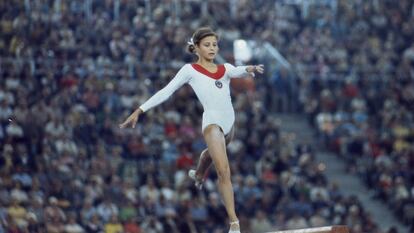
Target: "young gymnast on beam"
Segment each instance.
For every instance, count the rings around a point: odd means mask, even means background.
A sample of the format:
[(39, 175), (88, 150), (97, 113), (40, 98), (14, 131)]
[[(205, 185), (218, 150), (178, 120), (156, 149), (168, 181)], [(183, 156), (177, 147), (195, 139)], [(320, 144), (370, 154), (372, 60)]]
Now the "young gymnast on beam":
[(204, 111), (202, 119), (202, 131), (207, 147), (201, 154), (198, 162), (197, 169), (189, 171), (189, 176), (194, 179), (197, 187), (201, 188), (203, 179), (205, 173), (213, 162), (218, 178), (218, 188), (224, 203), (230, 222), (230, 226), (229, 233), (240, 233), (240, 225), (235, 211), (234, 196), (231, 180), (230, 169), (226, 150), (226, 146), (231, 140), (233, 136), (233, 126), (235, 119), (235, 115), (230, 94), (230, 79), (252, 75), (256, 72), (263, 73), (264, 69), (263, 65), (234, 66), (230, 64), (215, 64), (214, 60), (219, 50), (217, 34), (208, 27), (204, 27), (198, 29), (193, 35), (191, 39), (188, 43), (188, 51), (197, 55), (198, 59), (196, 63), (184, 65), (170, 82), (138, 108), (120, 125), (120, 129), (130, 126), (134, 128), (141, 114), (160, 104), (170, 97), (178, 88), (185, 84), (190, 84), (203, 107)]

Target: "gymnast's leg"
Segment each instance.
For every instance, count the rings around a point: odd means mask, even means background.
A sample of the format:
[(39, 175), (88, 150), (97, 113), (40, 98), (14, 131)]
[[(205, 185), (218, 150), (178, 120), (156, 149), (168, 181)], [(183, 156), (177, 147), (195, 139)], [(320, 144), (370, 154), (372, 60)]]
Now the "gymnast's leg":
[(226, 149), (226, 144), (224, 135), (220, 127), (216, 125), (210, 125), (205, 128), (204, 132), (204, 137), (207, 144), (209, 154), (214, 164), (217, 173), (218, 179), (218, 188), (223, 199), (224, 204), (231, 223), (238, 222), (235, 224), (231, 224), (231, 229), (229, 230), (234, 230), (235, 232), (239, 232), (239, 228), (238, 219), (236, 213), (235, 214), (234, 195), (231, 180), (230, 169)]
[[(207, 148), (204, 150), (203, 150), (200, 156), (195, 173), (195, 178), (199, 181), (201, 182), (205, 176), (212, 163), (212, 160)], [(230, 142), (231, 142), (234, 136), (234, 128), (232, 128), (229, 133), (225, 136), (225, 141), (227, 146)]]

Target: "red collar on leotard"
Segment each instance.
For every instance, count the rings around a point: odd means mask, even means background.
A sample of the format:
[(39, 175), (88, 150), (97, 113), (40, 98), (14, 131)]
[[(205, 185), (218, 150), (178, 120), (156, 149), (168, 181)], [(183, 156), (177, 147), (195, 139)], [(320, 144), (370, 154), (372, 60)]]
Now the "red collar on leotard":
[(217, 80), (221, 78), (222, 78), (225, 73), (225, 68), (223, 64), (217, 65), (217, 71), (214, 73), (211, 72), (206, 69), (202, 66), (198, 64), (194, 63), (195, 64), (191, 64), (194, 69), (199, 72), (213, 79)]

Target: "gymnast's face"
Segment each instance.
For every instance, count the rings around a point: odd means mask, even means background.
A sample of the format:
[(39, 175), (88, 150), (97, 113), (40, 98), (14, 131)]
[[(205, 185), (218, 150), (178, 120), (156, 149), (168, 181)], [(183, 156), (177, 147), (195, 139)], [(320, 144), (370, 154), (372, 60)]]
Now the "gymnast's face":
[(217, 54), (219, 49), (218, 46), (217, 38), (214, 36), (207, 36), (202, 39), (196, 47), (196, 51), (200, 58), (200, 59), (204, 59), (210, 61), (214, 60), (214, 59)]

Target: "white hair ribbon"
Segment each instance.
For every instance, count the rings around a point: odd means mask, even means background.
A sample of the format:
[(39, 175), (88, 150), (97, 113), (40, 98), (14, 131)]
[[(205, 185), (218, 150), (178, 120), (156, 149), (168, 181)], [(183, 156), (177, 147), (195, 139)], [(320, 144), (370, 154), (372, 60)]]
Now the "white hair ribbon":
[(194, 46), (193, 38), (191, 38), (190, 41), (187, 42), (188, 45), (193, 45)]

